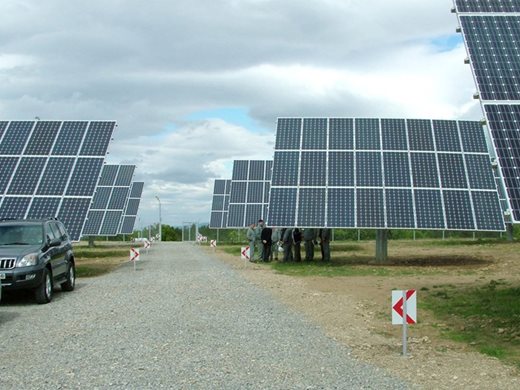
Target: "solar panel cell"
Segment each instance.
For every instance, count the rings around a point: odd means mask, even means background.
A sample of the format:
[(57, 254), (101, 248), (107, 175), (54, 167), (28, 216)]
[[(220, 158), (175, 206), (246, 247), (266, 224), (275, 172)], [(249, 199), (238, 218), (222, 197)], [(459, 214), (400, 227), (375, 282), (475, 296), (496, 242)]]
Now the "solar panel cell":
[(120, 210), (122, 211), (125, 207), (126, 201), (128, 197), (129, 189), (129, 187), (116, 187), (114, 188), (113, 188), (112, 192), (108, 206), (108, 209), (115, 210)]
[[(132, 198), (141, 198), (144, 186), (144, 182), (134, 182), (131, 187), (130, 196)], [(225, 182), (230, 182), (230, 180), (229, 180)]]
[(8, 127), (9, 122), (5, 121), (0, 121), (0, 143), (1, 141), (1, 140), (7, 127)]
[(385, 216), (383, 192), (383, 189), (357, 189), (357, 226), (361, 228), (370, 228), (385, 227)]
[(456, 5), (458, 12), (493, 12), (497, 13), (506, 12), (520, 12), (520, 4), (515, 0), (456, 0)]
[(406, 123), (404, 119), (381, 119), (381, 129), (383, 145), (383, 150), (399, 150), (404, 151), (408, 150), (407, 136), (406, 127)]
[(369, 118), (356, 118), (355, 120), (356, 150), (377, 150), (381, 149), (380, 136), (379, 123), (379, 119)]
[(298, 184), (299, 160), (299, 152), (274, 152), (274, 160), (272, 180), (271, 185), (275, 185), (294, 186)]
[(327, 118), (305, 118), (303, 124), (302, 149), (325, 149), (327, 144)]
[(136, 165), (120, 165), (119, 168), (115, 184), (115, 186), (121, 186), (130, 187), (135, 169)]
[(77, 161), (73, 171), (73, 175), (69, 183), (66, 194), (70, 196), (92, 196), (95, 190), (103, 163), (104, 158), (79, 158)]
[(101, 175), (99, 181), (98, 186), (114, 186), (116, 181), (117, 175), (119, 169), (119, 165), (104, 165), (102, 169)]
[(131, 234), (133, 233), (134, 225), (135, 227), (136, 216), (124, 216), (120, 233), (123, 234)]
[(415, 226), (413, 200), (412, 190), (408, 189), (387, 189), (385, 192), (387, 223), (388, 228), (407, 228)]
[(116, 123), (112, 121), (100, 122), (94, 121), (90, 123), (80, 151), (80, 156), (98, 156), (103, 155), (106, 153)]
[(445, 229), (446, 225), (445, 225), (441, 193), (439, 190), (415, 190), (414, 192), (415, 208), (416, 212), (417, 228), (422, 229)]
[(470, 188), (475, 189), (489, 189), (493, 190), (496, 189), (495, 179), (494, 178), (493, 173), (490, 169), (491, 163), (488, 155), (475, 155), (469, 154), (464, 156), (465, 157), (468, 174), (468, 179), (470, 184)]
[(122, 216), (122, 211), (116, 211), (110, 210), (106, 211), (100, 231), (100, 235), (117, 235)]
[(31, 197), (5, 197), (0, 207), (0, 218), (11, 219), (22, 219), (24, 218), (31, 200)]
[(303, 188), (299, 190), (298, 209), (298, 226), (303, 227), (320, 227), (325, 226), (325, 204), (324, 200), (326, 197), (326, 193), (325, 188)]
[(2, 139), (0, 145), (0, 155), (21, 155), (26, 146), (27, 140), (30, 134), (35, 122), (31, 121), (13, 121), (5, 131)]
[(278, 121), (276, 139), (276, 143), (279, 149), (300, 149), (302, 119), (298, 118), (279, 118)]
[(358, 152), (356, 155), (356, 182), (357, 186), (368, 187), (380, 187), (383, 185), (382, 178), (382, 174), (381, 153), (377, 152)]
[(503, 220), (500, 205), (497, 201), (497, 194), (494, 192), (472, 191), (471, 195), (475, 212), (475, 217), (478, 230), (491, 231), (501, 230), (503, 224)]
[(447, 227), (448, 229), (461, 230), (473, 230), (476, 228), (474, 222), (472, 211), (470, 196), (468, 191), (444, 191), (443, 194), (445, 204), (445, 208), (451, 212), (446, 213)]
[(38, 121), (30, 137), (27, 145), (24, 152), (24, 155), (46, 155), (50, 154), (51, 150), (56, 138), (62, 122), (52, 121)]
[(233, 182), (231, 195), (230, 199), (230, 203), (246, 203), (247, 195), (247, 182)]
[(246, 203), (263, 203), (264, 195), (264, 183), (262, 182), (249, 182), (248, 186), (247, 193)]
[(233, 181), (238, 180), (248, 180), (249, 162), (250, 161), (246, 161), (242, 160), (242, 161), (235, 160), (233, 167), (232, 178)]
[(36, 192), (37, 195), (54, 195), (58, 196), (63, 194), (73, 168), (75, 159), (73, 158), (56, 158), (53, 157), (49, 158)]
[(68, 122), (64, 122), (59, 133), (53, 148), (52, 155), (58, 155), (65, 156), (63, 155), (75, 156), (78, 154), (82, 141), (84, 137), (88, 122), (84, 121), (72, 121)]
[(356, 227), (355, 214), (355, 202), (354, 189), (346, 188), (329, 188), (327, 196), (328, 209), (327, 210), (327, 225), (337, 227)]
[(409, 141), (410, 150), (415, 151), (435, 151), (434, 145), (431, 124), (431, 120), (414, 119), (410, 119), (412, 120), (407, 120), (407, 124)]
[(330, 150), (354, 150), (354, 120), (351, 118), (330, 118), (329, 123), (329, 144), (328, 146)]
[(40, 157), (25, 157), (20, 159), (20, 161), (12, 180), (7, 191), (7, 194), (18, 195), (33, 195), (44, 168), (46, 162), (46, 158)]
[(324, 186), (326, 183), (326, 159), (327, 157), (325, 152), (317, 152), (303, 151), (301, 154), (300, 185), (309, 186)]
[(111, 187), (100, 187), (98, 186), (94, 195), (92, 204), (91, 209), (96, 209), (98, 210), (107, 208), (110, 197), (112, 191)]
[(53, 197), (46, 197), (42, 198), (38, 197), (34, 198), (30, 206), (27, 216), (28, 219), (33, 219), (54, 218), (57, 214), (61, 199)]
[(411, 153), (411, 162), (414, 185), (415, 187), (432, 188), (439, 188), (439, 177), (435, 155), (431, 154), (421, 153)]
[(439, 153), (438, 158), (439, 166), (441, 183), (443, 188), (467, 188), (468, 186), (464, 168), (464, 164), (463, 160), (462, 155), (458, 154), (447, 154)]
[(479, 122), (469, 121), (460, 121), (459, 126), (462, 142), (463, 151), (467, 153), (488, 153), (488, 150), (484, 136), (484, 131), (482, 126)]
[(245, 203), (241, 203), (243, 204), (231, 204), (229, 205), (228, 214), (227, 226), (230, 227), (243, 226), (245, 222), (244, 223), (245, 217)]
[(249, 164), (249, 171), (248, 178), (245, 180), (264, 180), (265, 174), (265, 161), (261, 161), (255, 160), (257, 161), (250, 161)]
[(245, 222), (242, 223), (242, 226), (248, 226), (253, 223), (257, 223), (259, 219), (263, 219), (264, 206), (261, 204), (247, 204), (246, 207), (246, 211)]
[(296, 188), (271, 188), (270, 203), (269, 201), (268, 221), (271, 226), (295, 226), (295, 220), (297, 196), (297, 192)]
[(453, 152), (457, 152), (461, 151), (461, 147), (459, 138), (458, 129), (457, 123), (455, 121), (441, 120), (434, 120), (433, 123), (434, 132), (435, 136), (435, 140), (437, 151)]
[(103, 221), (104, 215), (104, 211), (98, 210), (90, 210), (88, 213), (88, 217), (85, 223), (82, 233), (84, 235), (98, 235)]
[(410, 166), (409, 161), (408, 153), (402, 152), (383, 152), (385, 187), (411, 187), (411, 178), (409, 166)]
[(130, 215), (136, 216), (137, 215), (140, 202), (140, 198), (130, 198), (127, 203), (125, 211), (125, 215), (129, 216)]
[(0, 194), (4, 194), (17, 165), (18, 161), (18, 157), (0, 157)]
[(330, 186), (346, 186), (344, 187), (354, 186), (354, 152), (329, 152), (328, 167), (328, 182)]

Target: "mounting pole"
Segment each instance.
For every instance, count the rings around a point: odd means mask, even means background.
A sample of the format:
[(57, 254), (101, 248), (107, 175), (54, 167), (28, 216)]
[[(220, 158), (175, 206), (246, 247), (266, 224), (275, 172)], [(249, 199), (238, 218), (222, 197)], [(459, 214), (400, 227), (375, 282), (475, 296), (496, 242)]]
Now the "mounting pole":
[(506, 223), (507, 235), (508, 241), (512, 241), (511, 242), (514, 240), (513, 229), (514, 231), (513, 224), (511, 223)]
[(378, 229), (380, 230), (376, 230), (376, 263), (383, 264), (388, 262), (387, 250), (388, 244), (388, 230)]

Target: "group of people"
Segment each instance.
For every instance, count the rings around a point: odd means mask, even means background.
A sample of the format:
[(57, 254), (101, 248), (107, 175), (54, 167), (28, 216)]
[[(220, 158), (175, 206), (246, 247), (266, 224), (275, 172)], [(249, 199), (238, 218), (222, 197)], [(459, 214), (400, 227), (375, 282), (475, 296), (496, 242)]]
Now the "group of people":
[(304, 229), (294, 228), (270, 228), (265, 225), (264, 221), (260, 219), (257, 224), (252, 223), (247, 230), (247, 238), (249, 242), (250, 252), (250, 261), (255, 262), (260, 260), (266, 262), (274, 260), (279, 260), (279, 248), (283, 248), (283, 262), (302, 262), (301, 245), (303, 240), (305, 252), (305, 261), (314, 261), (315, 246), (319, 243), (321, 251), (321, 260), (326, 262), (330, 261), (330, 245), (331, 231), (327, 228), (318, 229), (308, 228)]

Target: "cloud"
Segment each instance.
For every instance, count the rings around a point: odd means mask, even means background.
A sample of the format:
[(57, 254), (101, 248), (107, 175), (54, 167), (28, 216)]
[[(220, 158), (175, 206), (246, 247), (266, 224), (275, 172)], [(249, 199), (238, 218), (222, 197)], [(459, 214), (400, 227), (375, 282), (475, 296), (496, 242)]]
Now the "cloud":
[[(178, 224), (184, 219), (208, 220), (213, 177), (230, 177), (233, 159), (271, 159), (277, 116), (376, 116), (481, 119), (480, 107), (471, 97), (475, 88), (469, 67), (463, 64), (465, 50), (453, 35), (458, 21), (450, 12), (452, 0), (288, 0), (284, 1), (264, 0), (159, 0), (148, 2), (125, 0), (74, 2), (59, 0), (34, 1), (3, 0), (0, 5), (0, 118), (5, 119), (116, 119), (119, 125), (108, 159), (111, 163), (134, 163), (138, 165), (136, 178), (147, 182), (141, 216), (143, 221), (151, 220), (156, 206), (155, 194), (175, 206), (167, 223)], [(239, 107), (251, 117), (234, 123), (226, 110)], [(254, 130), (239, 125), (254, 122)], [(214, 116), (221, 110), (221, 121)]]

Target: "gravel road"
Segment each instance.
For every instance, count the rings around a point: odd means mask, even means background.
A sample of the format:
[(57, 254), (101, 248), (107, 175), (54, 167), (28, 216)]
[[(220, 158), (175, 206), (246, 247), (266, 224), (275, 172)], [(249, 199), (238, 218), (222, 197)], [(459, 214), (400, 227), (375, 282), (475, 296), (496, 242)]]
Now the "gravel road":
[(0, 355), (0, 387), (7, 389), (127, 388), (132, 389), (164, 388), (189, 389), (400, 389), (408, 387), (382, 370), (355, 360), (346, 348), (324, 335), (321, 329), (310, 323), (297, 313), (279, 303), (268, 293), (243, 279), (227, 265), (218, 261), (194, 245), (187, 243), (164, 243), (154, 246), (148, 255), (144, 254), (136, 272), (129, 262), (110, 274), (98, 278), (80, 279), (73, 293), (57, 293), (50, 305), (36, 305), (29, 299), (11, 299), (0, 306), (0, 337), (2, 344)]

